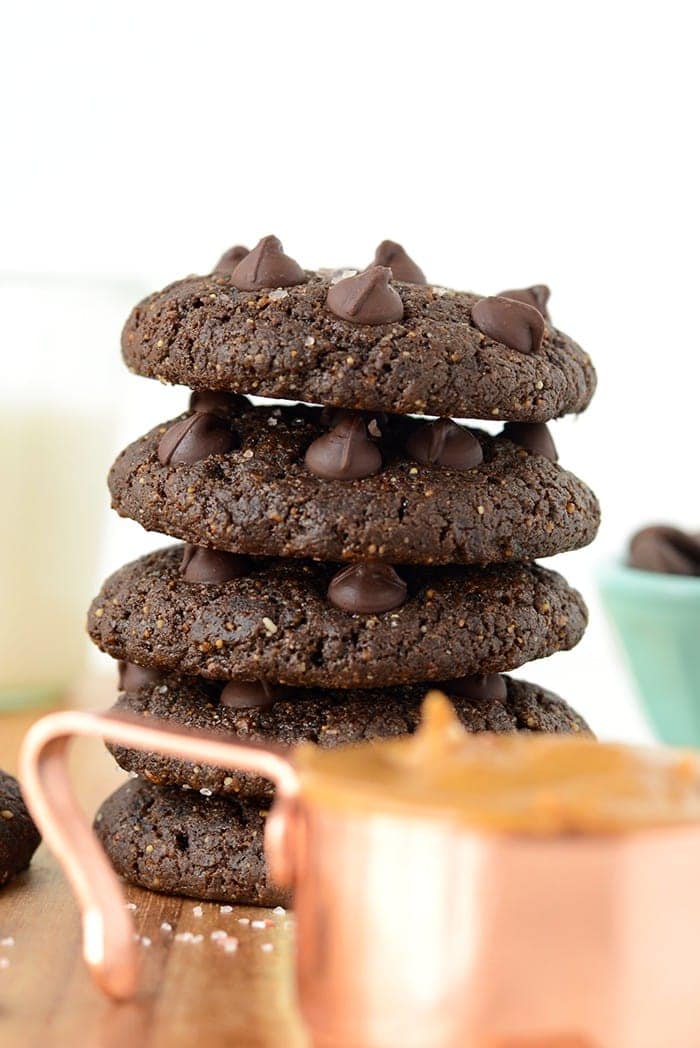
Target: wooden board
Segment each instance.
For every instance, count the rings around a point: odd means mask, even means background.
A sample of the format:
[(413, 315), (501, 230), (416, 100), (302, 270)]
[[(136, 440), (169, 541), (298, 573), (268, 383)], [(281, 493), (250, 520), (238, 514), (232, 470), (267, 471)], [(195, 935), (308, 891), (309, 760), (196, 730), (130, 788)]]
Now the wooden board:
[[(28, 872), (0, 892), (0, 940), (14, 939), (14, 945), (0, 945), (0, 1046), (7, 1048), (183, 1048), (200, 1044), (203, 1048), (304, 1048), (307, 1043), (294, 1007), (292, 972), (293, 924), (291, 915), (253, 908), (235, 908), (231, 914), (222, 914), (218, 905), (202, 903), (202, 917), (193, 912), (197, 902), (128, 888), (125, 897), (136, 906), (134, 915), (137, 931), (152, 942), (142, 946), (143, 966), (141, 991), (132, 1003), (113, 1005), (92, 984), (80, 956), (79, 923), (76, 905), (58, 866), (42, 845)], [(75, 745), (72, 761), (76, 791), (87, 811), (93, 813), (103, 798), (125, 778), (101, 745), (81, 741)], [(0, 767), (15, 773), (19, 742), (37, 714), (0, 715)], [(239, 939), (237, 951), (228, 953), (209, 935), (220, 929)], [(88, 690), (92, 707), (109, 705), (103, 683)], [(187, 932), (205, 936), (201, 943), (176, 940), (176, 935)], [(269, 926), (258, 930), (239, 920), (265, 919)], [(164, 921), (172, 926), (172, 933), (160, 929)]]

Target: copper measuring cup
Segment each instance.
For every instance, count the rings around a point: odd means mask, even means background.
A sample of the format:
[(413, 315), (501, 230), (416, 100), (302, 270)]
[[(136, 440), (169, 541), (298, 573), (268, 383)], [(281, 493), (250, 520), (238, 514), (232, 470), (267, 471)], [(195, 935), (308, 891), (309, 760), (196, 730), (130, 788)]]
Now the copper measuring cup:
[(447, 818), (403, 815), (377, 809), (339, 812), (306, 795), (292, 753), (115, 716), (61, 711), (41, 719), (29, 730), (21, 754), (21, 778), (28, 806), (77, 895), (82, 915), (84, 957), (97, 984), (113, 998), (127, 999), (137, 987), (138, 969), (131, 916), (124, 906), (120, 884), (71, 793), (65, 759), (70, 737), (80, 735), (262, 775), (276, 783), (276, 798), (266, 825), (266, 853), (274, 880), (294, 889), (297, 930), (296, 976), (300, 1008), (316, 1048), (698, 1048), (700, 1044), (700, 972), (696, 960), (700, 929), (697, 881), (700, 870), (700, 827), (679, 827), (606, 835), (532, 837), (474, 831)]

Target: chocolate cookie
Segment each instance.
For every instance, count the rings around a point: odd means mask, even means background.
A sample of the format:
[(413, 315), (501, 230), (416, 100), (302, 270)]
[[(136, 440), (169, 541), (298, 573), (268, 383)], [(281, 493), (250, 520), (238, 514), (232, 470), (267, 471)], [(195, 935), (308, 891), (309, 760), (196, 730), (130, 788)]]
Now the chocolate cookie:
[[(449, 432), (466, 441), (476, 465), (466, 468), (439, 464), (440, 433), (435, 424), (399, 416), (375, 419), (300, 407), (242, 407), (235, 402), (228, 421), (236, 436), (236, 449), (188, 463), (161, 463), (159, 447), (178, 422), (162, 425), (128, 447), (118, 458), (108, 478), (115, 510), (146, 527), (199, 545), (255, 555), (306, 557), (335, 561), (380, 557), (394, 563), (448, 563), (481, 564), (510, 560), (532, 560), (584, 546), (594, 538), (599, 522), (599, 504), (590, 489), (543, 454), (530, 452), (504, 434), (495, 439), (482, 432), (456, 426)], [(321, 463), (310, 468), (304, 460), (312, 449), (320, 449)], [(343, 476), (352, 469), (373, 471), (351, 480)], [(377, 454), (378, 462), (366, 461), (366, 455)], [(438, 455), (433, 465), (420, 460)], [(335, 476), (318, 476), (325, 467)]]
[(243, 905), (275, 906), (289, 904), (288, 893), (269, 883), (265, 866), (263, 839), (267, 802), (259, 800), (248, 803), (232, 798), (208, 797), (177, 787), (158, 789), (138, 779), (131, 779), (107, 798), (96, 815), (94, 827), (116, 871), (129, 882), (154, 891)]
[[(131, 713), (191, 729), (211, 731), (258, 742), (273, 742), (290, 747), (304, 740), (328, 747), (411, 733), (417, 728), (421, 703), (429, 686), (421, 683), (393, 688), (361, 691), (299, 690), (268, 704), (236, 709), (219, 701), (221, 687), (202, 680), (168, 676), (157, 682), (120, 695), (112, 713)], [(483, 697), (466, 697), (453, 690), (449, 682), (440, 685), (450, 698), (464, 726), (472, 732), (588, 732), (586, 722), (559, 697), (533, 684), (506, 677), (497, 679)], [(110, 745), (110, 749), (120, 766), (157, 785), (185, 784), (194, 789), (243, 796), (272, 795), (272, 786), (267, 780), (242, 772), (189, 763), (163, 755)]]
[(189, 277), (153, 294), (135, 307), (123, 330), (122, 347), (127, 365), (136, 373), (196, 389), (219, 389), (351, 408), (467, 418), (497, 418), (537, 423), (586, 408), (595, 390), (596, 376), (589, 358), (576, 343), (545, 321), (534, 305), (505, 298), (480, 299), (477, 295), (431, 286), (385, 280), (392, 271), (378, 267), (356, 276), (357, 287), (326, 273), (305, 273), (303, 282), (274, 289), (238, 290), (234, 272)]
[(41, 840), (40, 835), (31, 818), (22, 797), (19, 785), (16, 779), (5, 771), (0, 771), (0, 887), (4, 885), (20, 872), (27, 868)]
[[(191, 675), (217, 679), (262, 680), (305, 687), (373, 688), (409, 682), (448, 679), (460, 675), (502, 672), (574, 645), (584, 632), (587, 615), (582, 598), (557, 574), (536, 565), (511, 564), (482, 568), (400, 566), (400, 575), (382, 564), (352, 565), (337, 573), (337, 566), (318, 562), (261, 560), (252, 562), (249, 574), (221, 582), (189, 582), (181, 573), (182, 545), (152, 553), (120, 569), (107, 580), (89, 612), (89, 632), (97, 645), (117, 659)], [(355, 614), (340, 607), (357, 607)]]

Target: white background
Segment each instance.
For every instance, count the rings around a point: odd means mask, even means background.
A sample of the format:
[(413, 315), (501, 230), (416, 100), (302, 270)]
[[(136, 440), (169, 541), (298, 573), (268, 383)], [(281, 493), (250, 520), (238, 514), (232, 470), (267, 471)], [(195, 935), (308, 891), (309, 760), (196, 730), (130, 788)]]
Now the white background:
[[(562, 461), (592, 484), (604, 505), (605, 522), (596, 546), (557, 563), (589, 598), (594, 623), (581, 647), (528, 671), (578, 705), (603, 734), (645, 737), (595, 598), (594, 571), (639, 523), (659, 517), (698, 527), (697, 457), (698, 399), (698, 58), (692, 4), (519, 2), (444, 3), (127, 2), (115, 3), (38, 2), (3, 6), (0, 48), (2, 123), (0, 270), (98, 274), (139, 279), (147, 290), (192, 271), (207, 272), (224, 248), (274, 231), (303, 266), (367, 263), (382, 237), (401, 240), (434, 282), (488, 292), (544, 280), (552, 286), (552, 319), (589, 349), (599, 371), (600, 389), (593, 406), (582, 418), (554, 424)], [(127, 409), (121, 443), (185, 404), (185, 394), (125, 376), (115, 390)], [(138, 554), (152, 542), (135, 524), (112, 522), (104, 567)], [(93, 346), (111, 383), (119, 332)]]

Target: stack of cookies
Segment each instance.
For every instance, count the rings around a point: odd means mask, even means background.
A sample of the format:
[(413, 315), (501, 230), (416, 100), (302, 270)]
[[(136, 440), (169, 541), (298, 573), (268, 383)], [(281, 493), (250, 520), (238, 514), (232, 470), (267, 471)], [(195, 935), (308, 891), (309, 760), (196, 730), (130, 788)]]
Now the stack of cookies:
[[(230, 249), (210, 276), (187, 277), (137, 305), (122, 334), (125, 362), (140, 375), (191, 387), (189, 411), (157, 427), (122, 452), (109, 475), (114, 508), (146, 527), (184, 541), (125, 566), (107, 581), (90, 610), (89, 631), (97, 645), (121, 662), (121, 691), (116, 708), (179, 725), (290, 745), (307, 739), (325, 747), (414, 731), (427, 687), (440, 683), (469, 731), (582, 731), (587, 725), (559, 697), (503, 673), (576, 644), (586, 625), (586, 609), (577, 591), (533, 561), (590, 543), (600, 522), (596, 498), (582, 482), (559, 466), (547, 420), (586, 408), (596, 384), (589, 356), (549, 322), (544, 285), (485, 298), (432, 285), (399, 245), (384, 241), (367, 269), (309, 272), (285, 254), (276, 237), (265, 237), (254, 250)], [(114, 747), (118, 763), (135, 775), (106, 802), (97, 817), (97, 828), (118, 872), (144, 887), (210, 899), (266, 905), (285, 901), (266, 877), (261, 840), (272, 788), (264, 779)], [(507, 420), (497, 437), (456, 422), (454, 418)], [(287, 400), (252, 405), (246, 394)]]

